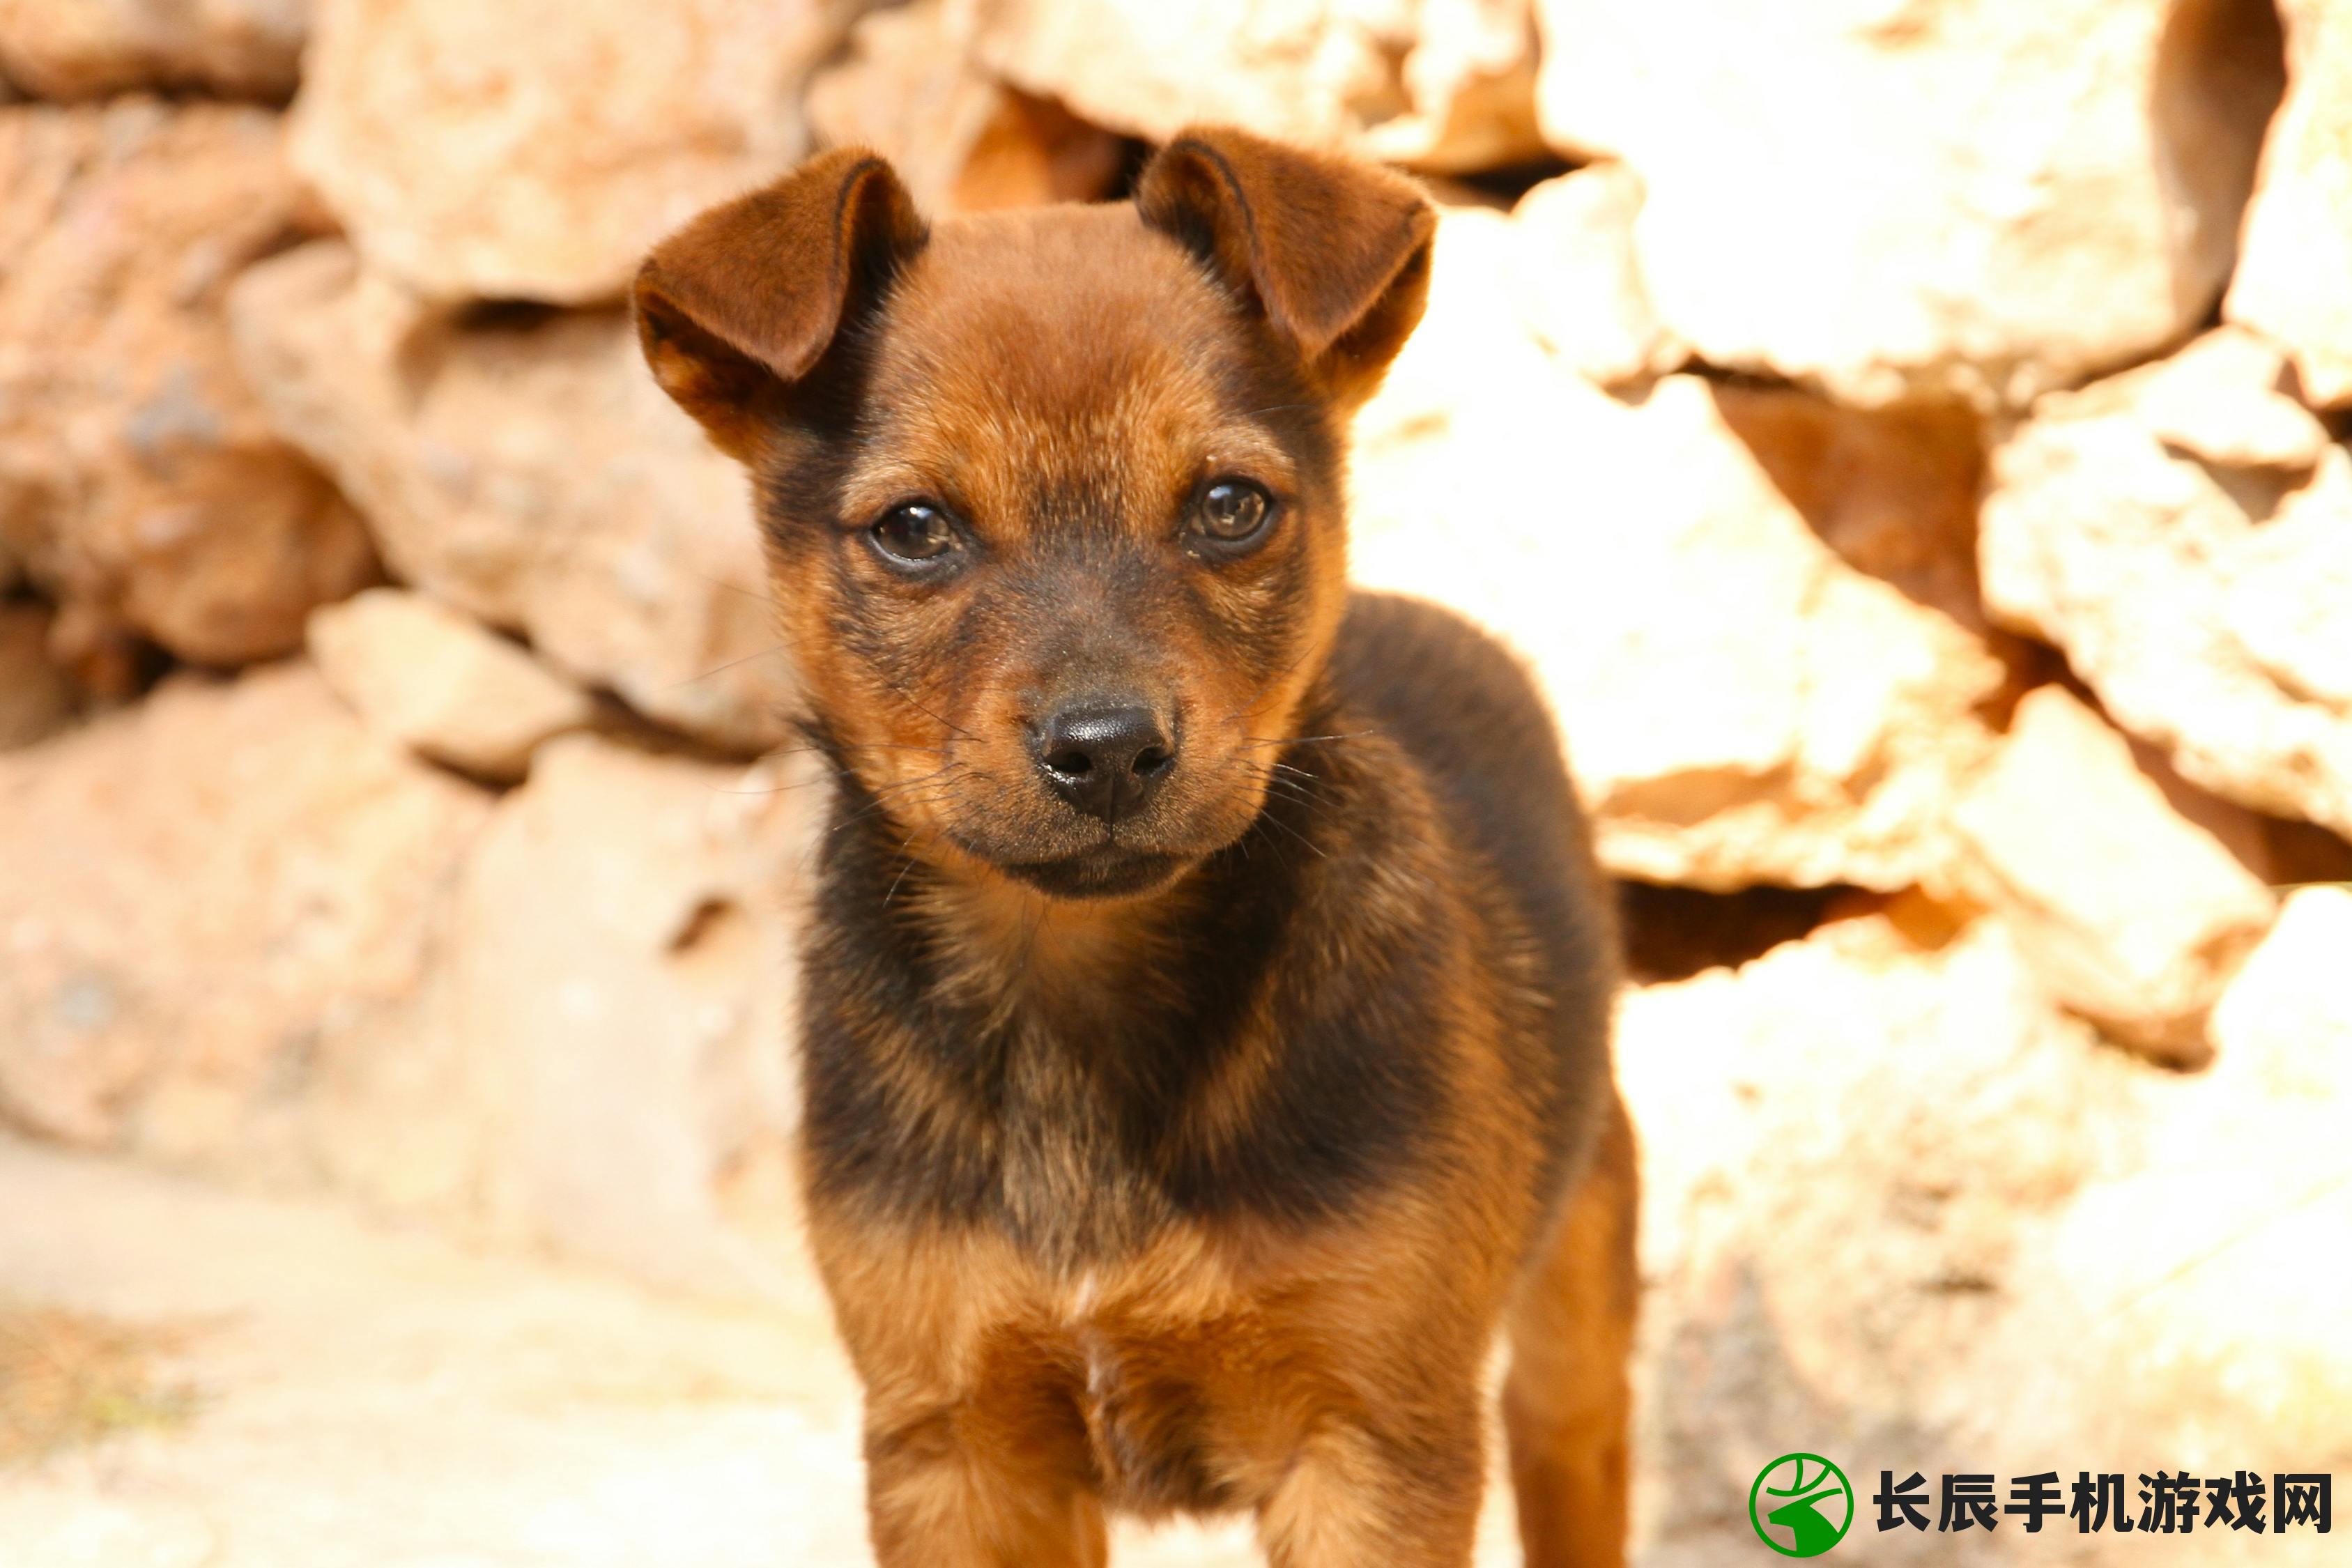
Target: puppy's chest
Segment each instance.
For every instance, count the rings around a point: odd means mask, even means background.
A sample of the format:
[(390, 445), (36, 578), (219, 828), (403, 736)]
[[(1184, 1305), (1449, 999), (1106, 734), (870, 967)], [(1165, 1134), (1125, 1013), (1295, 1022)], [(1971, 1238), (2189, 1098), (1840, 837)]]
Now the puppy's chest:
[(1153, 1089), (1118, 1081), (1099, 1061), (1088, 1061), (1083, 1043), (1038, 1029), (1007, 1050), (981, 1128), (992, 1168), (989, 1196), (996, 1223), (1049, 1269), (1066, 1274), (1133, 1254), (1181, 1216), (1165, 1174), (1177, 1161), (1185, 1089), (1178, 1082)]
[(1309, 1230), (1353, 1213), (1366, 1199), (1413, 1177), (1444, 1100), (1431, 1046), (1435, 1030), (1419, 1016), (1299, 1019), (1271, 1009), (1243, 1029), (1197, 1016), (1125, 1028), (1052, 1026), (1028, 1019), (992, 1027), (939, 1008), (857, 1028), (813, 992), (805, 1045), (808, 1095), (805, 1128), (816, 1201), (899, 1221), (982, 1226), (1009, 1239), (1040, 1267), (1062, 1278), (1134, 1256), (1175, 1225), (1270, 1223)]
[(1267, 1391), (1244, 1371), (1255, 1358), (1250, 1344), (1264, 1330), (1253, 1314), (1241, 1310), (1138, 1310), (1089, 1271), (1060, 1291), (1055, 1311), (1032, 1321), (1042, 1356), (1063, 1370), (1064, 1391), (1080, 1420), (1096, 1481), (1113, 1505), (1148, 1515), (1170, 1511), (1212, 1511), (1237, 1504), (1263, 1455)]
[(1140, 1333), (1114, 1317), (1097, 1317), (1098, 1278), (1080, 1277), (1058, 1331), (1064, 1356), (1075, 1373), (1070, 1394), (1087, 1429), (1087, 1446), (1103, 1492), (1127, 1510), (1202, 1511), (1228, 1505), (1239, 1454), (1231, 1452), (1228, 1380), (1201, 1350), (1219, 1339), (1215, 1322), (1162, 1326), (1162, 1333)]

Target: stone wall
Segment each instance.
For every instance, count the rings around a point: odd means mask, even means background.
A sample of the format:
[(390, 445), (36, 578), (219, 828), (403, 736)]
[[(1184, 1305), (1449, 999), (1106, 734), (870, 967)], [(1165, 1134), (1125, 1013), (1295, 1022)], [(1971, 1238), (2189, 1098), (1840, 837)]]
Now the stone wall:
[(786, 1291), (789, 965), (816, 791), (784, 742), (791, 693), (740, 480), (643, 374), (618, 298), (642, 247), (698, 206), (843, 141), (878, 144), (934, 211), (1115, 195), (1150, 142), (1200, 117), (1380, 157), (1426, 177), (1444, 207), (1428, 320), (1357, 426), (1355, 566), (1360, 579), (1444, 598), (1510, 640), (1549, 689), (1627, 905), (1637, 968), (1619, 1047), (1646, 1180), (1640, 1540), (1652, 1565), (1748, 1562), (1744, 1489), (1762, 1459), (1798, 1447), (1946, 1466), (2352, 1468), (2352, 1351), (2340, 1331), (2351, 1157), (2352, 844), (2352, 0), (1944, 0), (1790, 6), (1784, 0), (924, 0), (877, 9), (840, 0), (0, 0), (0, 1121), (43, 1137), (571, 1250), (667, 1283), (757, 1297)]

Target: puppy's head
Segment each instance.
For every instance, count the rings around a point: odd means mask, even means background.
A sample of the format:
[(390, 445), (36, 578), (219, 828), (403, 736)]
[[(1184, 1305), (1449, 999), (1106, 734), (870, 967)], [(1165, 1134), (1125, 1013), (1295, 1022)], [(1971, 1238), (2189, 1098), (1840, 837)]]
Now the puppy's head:
[(657, 380), (754, 474), (778, 600), (821, 735), (921, 853), (1006, 874), (1058, 897), (1115, 896), (1148, 890), (1240, 837), (1254, 818), (1344, 608), (1343, 427), (1421, 315), (1434, 218), (1412, 184), (1367, 164), (1288, 149), (1228, 130), (1182, 135), (1149, 163), (1132, 202), (923, 221), (886, 162), (856, 149), (824, 154), (773, 185), (708, 212), (652, 253), (634, 294), (644, 348)]

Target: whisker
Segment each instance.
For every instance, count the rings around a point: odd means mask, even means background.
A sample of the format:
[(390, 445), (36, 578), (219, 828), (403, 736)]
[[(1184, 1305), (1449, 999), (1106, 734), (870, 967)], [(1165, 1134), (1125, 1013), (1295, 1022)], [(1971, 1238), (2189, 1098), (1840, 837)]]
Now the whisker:
[(689, 567), (688, 572), (710, 585), (738, 594), (763, 604), (773, 609), (781, 607), (772, 592), (752, 590), (732, 581)]
[(1271, 815), (1262, 813), (1257, 820), (1277, 828), (1307, 847), (1319, 858), (1328, 859), (1328, 855), (1322, 847)]
[(1364, 729), (1360, 731), (1320, 735), (1268, 738), (1245, 742), (1241, 749), (1252, 750), (1280, 746), (1329, 743), (1379, 735), (1381, 731), (1376, 729)]
[(775, 795), (834, 782), (831, 778), (820, 777), (759, 789), (746, 789), (715, 785), (711, 786), (713, 793), (749, 797)]
[(1230, 722), (1236, 719), (1254, 712), (1275, 685), (1297, 670), (1313, 650), (1304, 648), (1298, 657), (1289, 665), (1268, 678), (1243, 706), (1224, 715), (1221, 722)]
[(894, 679), (874, 654), (853, 638), (843, 638), (844, 645), (866, 665), (890, 692), (917, 711), (961, 737), (977, 741), (970, 732), (946, 720), (925, 706)]
[[(828, 834), (836, 834), (896, 804), (901, 804), (908, 792), (940, 779), (956, 768), (957, 764), (950, 763), (930, 773), (892, 784), (872, 793), (867, 804), (833, 826)], [(936, 798), (946, 798), (943, 789)]]
[(951, 797), (944, 786), (924, 795), (901, 798), (891, 803), (876, 802), (861, 812), (835, 825), (830, 832), (836, 834), (852, 826), (880, 811), (886, 804), (918, 807), (940, 805)]
[(908, 851), (916, 835), (910, 833), (900, 846), (900, 853), (905, 856), (905, 863), (885, 895), (883, 905), (886, 910), (890, 906), (899, 887), (914, 867), (917, 858)]
[[(778, 747), (763, 754), (763, 761), (815, 754), (832, 762), (835, 752), (889, 752), (923, 753), (945, 757), (946, 748), (887, 743), (850, 744), (846, 743), (814, 744)], [(766, 788), (748, 789), (713, 785), (714, 793), (748, 796), (777, 795), (837, 782), (847, 771), (835, 768), (821, 775)]]
[(726, 671), (757, 660), (784, 655), (788, 651), (786, 645), (780, 642), (761, 650), (730, 660), (675, 683), (665, 689), (675, 690), (709, 679)]

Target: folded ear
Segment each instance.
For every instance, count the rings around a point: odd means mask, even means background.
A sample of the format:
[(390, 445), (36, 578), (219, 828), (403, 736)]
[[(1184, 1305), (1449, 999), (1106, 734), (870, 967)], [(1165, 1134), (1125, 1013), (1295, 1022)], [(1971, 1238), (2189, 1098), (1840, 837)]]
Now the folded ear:
[(899, 266), (922, 247), (926, 227), (889, 163), (869, 150), (845, 147), (814, 159), (767, 186), (706, 211), (656, 247), (639, 268), (633, 293), (641, 346), (656, 380), (732, 457), (754, 457), (764, 416), (818, 367), (845, 328), (878, 300)]
[(1143, 221), (1185, 243), (1233, 289), (1262, 308), (1272, 327), (1297, 345), (1314, 370), (1342, 400), (1368, 395), (1420, 318), (1425, 300), (1436, 216), (1419, 187), (1405, 177), (1358, 159), (1290, 147), (1228, 127), (1192, 127), (1179, 134), (1143, 169), (1135, 196)]

